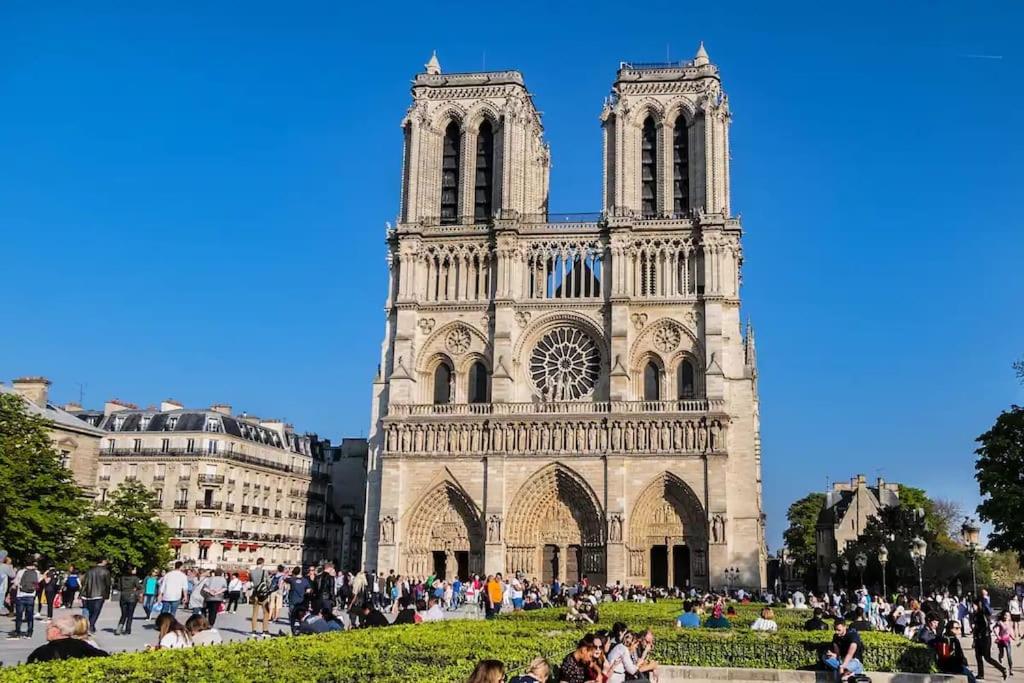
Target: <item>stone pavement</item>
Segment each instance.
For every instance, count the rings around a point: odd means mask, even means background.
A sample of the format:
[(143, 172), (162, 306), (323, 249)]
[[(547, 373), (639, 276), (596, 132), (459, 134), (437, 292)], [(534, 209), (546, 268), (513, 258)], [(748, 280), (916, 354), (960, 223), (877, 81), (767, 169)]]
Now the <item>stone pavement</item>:
[[(157, 635), (153, 619), (146, 620), (140, 604), (137, 608), (131, 634), (117, 636), (115, 631), (120, 615), (120, 610), (117, 602), (108, 600), (104, 605), (97, 624), (97, 631), (94, 638), (100, 648), (109, 652), (142, 651), (149, 644), (157, 644)], [(36, 617), (32, 639), (7, 640), (7, 634), (15, 629), (13, 617), (0, 616), (0, 666), (8, 666), (23, 662), (34, 649), (45, 643), (46, 622)], [(237, 614), (221, 613), (218, 617), (215, 626), (226, 642), (251, 639), (250, 624), (251, 606), (241, 605)], [(483, 618), (477, 607), (464, 607), (448, 614), (449, 618), (464, 619)], [(271, 623), (270, 632), (275, 635), (290, 635), (290, 629), (286, 618), (282, 617), (276, 622)], [(176, 616), (183, 624), (191, 614), (191, 610), (180, 609)], [(54, 614), (81, 612), (80, 607), (69, 610), (60, 608), (55, 610)], [(347, 615), (343, 613), (340, 617), (344, 623), (348, 623)], [(394, 616), (387, 614), (390, 621)]]

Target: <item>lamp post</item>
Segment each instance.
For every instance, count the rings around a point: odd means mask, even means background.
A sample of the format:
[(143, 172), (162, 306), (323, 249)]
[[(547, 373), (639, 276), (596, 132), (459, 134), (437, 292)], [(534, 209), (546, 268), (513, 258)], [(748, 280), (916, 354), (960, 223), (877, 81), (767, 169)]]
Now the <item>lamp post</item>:
[(966, 547), (971, 562), (972, 576), (973, 595), (977, 596), (977, 587), (975, 561), (977, 552), (979, 545), (980, 527), (970, 517), (965, 517), (961, 530), (961, 537)]
[(877, 558), (881, 566), (882, 574), (882, 592), (883, 598), (887, 599), (886, 578), (886, 566), (888, 562), (888, 549), (884, 544), (879, 547)]
[(850, 564), (849, 559), (844, 557), (842, 561), (843, 581), (844, 586), (844, 590), (849, 589), (849, 576)]
[(919, 580), (919, 599), (923, 599), (923, 566), (927, 553), (927, 543), (919, 536), (915, 536), (911, 541), (911, 546), (910, 553), (913, 561), (918, 570)]
[(863, 575), (868, 562), (867, 557), (862, 551), (856, 555), (855, 560), (855, 565), (859, 571), (861, 587), (863, 587), (864, 582)]
[(829, 566), (830, 577), (829, 578), (829, 586), (828, 586), (830, 597), (834, 590), (834, 582), (835, 576), (837, 572), (837, 567), (836, 563), (832, 562)]
[(795, 556), (791, 555), (787, 551), (784, 555), (783, 561), (786, 567), (786, 574), (787, 582), (791, 583), (796, 579), (793, 575), (793, 570), (796, 560)]

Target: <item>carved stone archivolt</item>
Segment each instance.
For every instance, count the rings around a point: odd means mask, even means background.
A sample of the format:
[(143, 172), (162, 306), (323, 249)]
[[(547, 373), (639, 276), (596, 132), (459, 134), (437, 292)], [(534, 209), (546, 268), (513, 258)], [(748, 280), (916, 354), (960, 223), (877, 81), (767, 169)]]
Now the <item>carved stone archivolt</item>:
[(406, 573), (413, 575), (425, 575), (433, 569), (432, 552), (453, 553), (463, 551), (469, 552), (470, 572), (478, 571), (483, 552), (484, 539), (480, 511), (465, 491), (453, 481), (445, 480), (431, 488), (406, 515), (404, 526)]
[(552, 418), (463, 420), (454, 421), (450, 418), (412, 422), (398, 418), (385, 421), (385, 453), (392, 455), (473, 455), (493, 453), (553, 454), (586, 455), (613, 452), (630, 455), (647, 454), (716, 454), (725, 452), (727, 424), (721, 419), (645, 418), (639, 416), (635, 419), (597, 418), (582, 419)]
[(562, 548), (577, 546), (581, 549), (582, 566), (579, 570), (594, 577), (603, 576), (605, 565), (604, 546), (605, 540), (603, 516), (600, 506), (592, 490), (578, 474), (563, 465), (553, 464), (542, 469), (523, 485), (509, 508), (507, 529), (505, 534), (508, 572), (522, 571), (532, 575), (539, 572), (544, 545), (552, 545)]
[(629, 556), (629, 570), (631, 576), (650, 581), (650, 569), (648, 560), (652, 546), (685, 545), (691, 549), (691, 576), (700, 576), (696, 562), (696, 550), (705, 550), (707, 543), (703, 506), (691, 487), (676, 475), (664, 472), (646, 487), (638, 497), (629, 520), (629, 535), (627, 549)]

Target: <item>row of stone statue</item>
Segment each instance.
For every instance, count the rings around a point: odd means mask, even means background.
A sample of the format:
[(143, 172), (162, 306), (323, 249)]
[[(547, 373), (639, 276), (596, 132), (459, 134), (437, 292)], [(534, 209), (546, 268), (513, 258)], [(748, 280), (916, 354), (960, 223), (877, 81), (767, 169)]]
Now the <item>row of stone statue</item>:
[(680, 420), (622, 420), (601, 419), (582, 422), (509, 422), (489, 420), (483, 422), (418, 424), (405, 422), (386, 425), (385, 451), (389, 453), (445, 453), (532, 452), (563, 451), (581, 453), (603, 453), (608, 451), (639, 452), (715, 453), (725, 450), (725, 425), (720, 419)]

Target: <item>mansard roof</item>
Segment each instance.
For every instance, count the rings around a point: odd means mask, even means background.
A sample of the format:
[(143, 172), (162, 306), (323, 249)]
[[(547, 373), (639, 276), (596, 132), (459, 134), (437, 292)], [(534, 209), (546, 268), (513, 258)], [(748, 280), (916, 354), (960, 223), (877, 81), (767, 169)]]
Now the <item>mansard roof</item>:
[[(28, 400), (23, 400), (27, 412), (42, 417), (52, 423), (55, 428), (64, 429), (101, 437), (102, 433), (92, 422), (80, 419), (76, 414), (71, 413), (48, 401), (44, 408)], [(20, 396), (13, 388), (0, 384), (0, 392)]]
[(100, 411), (75, 411), (76, 418), (109, 433), (142, 432), (150, 433), (161, 432), (194, 432), (223, 433), (257, 443), (279, 448), (299, 454), (312, 455), (312, 444), (316, 439), (315, 434), (299, 435), (287, 430), (283, 438), (279, 431), (261, 424), (255, 424), (243, 418), (230, 416), (211, 410), (181, 408), (176, 410), (164, 411), (150, 409), (142, 410), (120, 410), (107, 415)]

